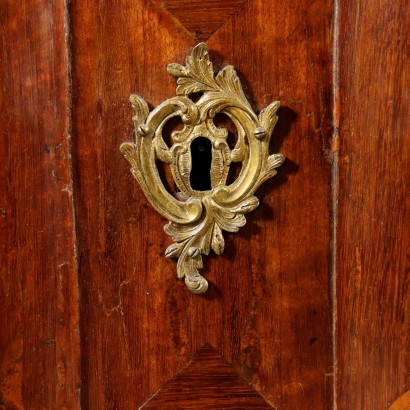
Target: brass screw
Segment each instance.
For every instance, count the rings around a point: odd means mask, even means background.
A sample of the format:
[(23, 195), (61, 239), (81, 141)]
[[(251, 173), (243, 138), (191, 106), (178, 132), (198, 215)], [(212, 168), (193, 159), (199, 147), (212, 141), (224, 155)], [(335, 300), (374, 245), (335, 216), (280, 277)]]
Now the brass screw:
[(145, 124), (142, 124), (138, 126), (138, 134), (142, 136), (146, 136), (150, 131), (150, 130), (149, 126)]
[(259, 127), (255, 129), (254, 132), (255, 137), (259, 140), (261, 140), (265, 137), (266, 133), (266, 130), (264, 128), (260, 127)]

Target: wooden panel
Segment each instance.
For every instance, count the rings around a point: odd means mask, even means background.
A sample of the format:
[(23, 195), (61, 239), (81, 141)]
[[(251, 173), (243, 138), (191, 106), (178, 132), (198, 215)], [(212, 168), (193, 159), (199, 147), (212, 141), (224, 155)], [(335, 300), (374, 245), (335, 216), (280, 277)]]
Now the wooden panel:
[(339, 409), (385, 409), (398, 397), (410, 388), (410, 319), (409, 230), (408, 195), (410, 172), (409, 133), (409, 90), (410, 80), (408, 46), (408, 33), (410, 10), (408, 2), (389, 2), (385, 0), (365, 0), (357, 1), (341, 0), (340, 5), (340, 151), (339, 164), (340, 168), (338, 242), (338, 351), (339, 376), (338, 391)]
[[(339, 30), (335, 56), (338, 66), (336, 124), (332, 122), (331, 52), (332, 5), (330, 1), (231, 1), (218, 8), (213, 1), (205, 2), (207, 17), (200, 9), (186, 10), (184, 1), (154, 2), (139, 0), (73, 2), (66, 16), (63, 5), (37, 0), (29, 2), (3, 1), (0, 6), (1, 42), (0, 94), (1, 176), (6, 188), (0, 195), (1, 298), (0, 311), (5, 318), (0, 339), (0, 406), (6, 408), (79, 408), (80, 368), (78, 293), (70, 163), (70, 119), (73, 112), (75, 199), (78, 221), (82, 314), (82, 400), (84, 408), (136, 408), (188, 363), (192, 354), (208, 340), (275, 409), (321, 409), (332, 404), (331, 315), (329, 276), (330, 162), (333, 153), (328, 144), (334, 125), (340, 130), (337, 283), (338, 310), (337, 347), (339, 378), (336, 401), (340, 409), (406, 407), (410, 387), (409, 326), (408, 209), (409, 151), (406, 142), (409, 131), (409, 75), (407, 42), (410, 7), (404, 2), (389, 3), (385, 0), (339, 0), (336, 26)], [(197, 39), (209, 37), (219, 27), (208, 43), (216, 68), (228, 63), (235, 64), (253, 106), (259, 109), (278, 98), (283, 102), (273, 144), (289, 158), (276, 177), (259, 192), (264, 204), (249, 217), (249, 224), (237, 235), (228, 235), (225, 255), (207, 260), (206, 276), (213, 285), (204, 297), (191, 295), (175, 277), (175, 265), (161, 256), (169, 240), (162, 230), (163, 222), (146, 202), (118, 149), (120, 142), (132, 139), (131, 111), (127, 99), (132, 92), (138, 92), (155, 105), (174, 94), (174, 80), (164, 72), (168, 62), (182, 62)], [(70, 73), (65, 36), (71, 16), (74, 106), (71, 112)], [(214, 359), (205, 354), (203, 366), (212, 365)], [(178, 389), (182, 379), (173, 379)]]
[(0, 310), (2, 319), (0, 335), (0, 407), (6, 409), (35, 409), (44, 408), (79, 409), (79, 371), (78, 294), (73, 231), (72, 186), (70, 171), (67, 112), (69, 105), (66, 85), (65, 18), (63, 2), (31, 1), (1, 1), (0, 6), (0, 55), (1, 61), (0, 70), (0, 155), (2, 188), (0, 192), (0, 246), (1, 254)]
[(171, 242), (161, 228), (165, 223), (148, 204), (129, 171), (129, 166), (119, 152), (120, 142), (132, 140), (132, 112), (128, 102), (129, 93), (138, 92), (154, 106), (175, 94), (175, 82), (164, 69), (169, 62), (183, 62), (194, 43), (193, 37), (167, 12), (146, 1), (124, 0), (119, 4), (104, 0), (71, 3), (71, 18), (73, 30), (73, 152), (80, 260), (83, 383), (82, 400), (85, 408), (136, 408), (157, 391), (160, 386), (188, 363), (190, 356), (206, 342), (210, 342), (267, 401), (279, 409), (324, 409), (331, 390), (331, 312), (329, 298), (329, 208), (330, 168), (328, 154), (328, 141), (331, 135), (331, 34), (332, 6), (330, 1), (249, 2), (210, 39), (209, 46), (217, 67), (230, 62), (237, 67), (247, 94), (259, 110), (276, 98), (282, 101), (279, 124), (274, 136), (275, 144), (288, 158), (279, 175), (259, 192), (264, 204), (249, 217), (249, 224), (237, 235), (227, 235), (227, 247), (224, 256), (207, 258), (206, 278), (214, 285), (204, 297), (191, 294), (175, 276), (175, 263), (162, 257), (167, 244)]
[(241, 409), (272, 410), (271, 406), (265, 402), (259, 394), (253, 390), (223, 358), (211, 345), (207, 344), (196, 353), (189, 365), (176, 376), (169, 381), (145, 404), (141, 408), (148, 409), (195, 410), (203, 408), (216, 410), (221, 409)]

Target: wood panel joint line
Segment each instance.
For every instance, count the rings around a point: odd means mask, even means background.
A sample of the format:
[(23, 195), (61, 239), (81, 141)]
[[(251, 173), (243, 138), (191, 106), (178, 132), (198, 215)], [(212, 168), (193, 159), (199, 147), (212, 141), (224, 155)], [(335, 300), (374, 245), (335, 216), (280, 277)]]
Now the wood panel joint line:
[(338, 214), (339, 176), (339, 166), (338, 162), (339, 148), (339, 50), (339, 0), (334, 0), (333, 5), (333, 28), (332, 51), (332, 80), (333, 108), (332, 117), (333, 129), (331, 145), (331, 155), (332, 159), (331, 174), (331, 199), (330, 204), (331, 208), (330, 241), (330, 291), (332, 318), (332, 370), (333, 374), (332, 391), (332, 406), (333, 410), (337, 410), (337, 383), (338, 379), (337, 356), (337, 236)]
[[(72, 113), (73, 102), (72, 71), (72, 48), (71, 23), (70, 12), (71, 0), (64, 0), (64, 21), (65, 29), (64, 33), (65, 45), (66, 73), (66, 132), (69, 174), (68, 187), (66, 188), (69, 192), (70, 196), (70, 202), (72, 210), (72, 234), (74, 262), (74, 269), (76, 273), (77, 297), (77, 302), (75, 308), (78, 313), (80, 312), (80, 283), (79, 272), (78, 249), (77, 220), (77, 215), (75, 206), (74, 189), (73, 157), (72, 152), (72, 126), (73, 122)], [(78, 408), (81, 408), (81, 375), (82, 371), (80, 361), (77, 368), (78, 388), (77, 398), (78, 404)], [(81, 343), (80, 320), (78, 320), (77, 327), (79, 353), (81, 357)]]

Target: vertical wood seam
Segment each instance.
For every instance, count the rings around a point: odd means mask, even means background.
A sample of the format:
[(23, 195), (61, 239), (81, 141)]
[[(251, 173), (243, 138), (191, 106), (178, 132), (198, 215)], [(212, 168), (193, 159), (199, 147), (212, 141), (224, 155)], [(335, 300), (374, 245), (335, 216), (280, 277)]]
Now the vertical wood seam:
[(331, 199), (330, 204), (331, 208), (330, 213), (331, 217), (330, 230), (330, 293), (332, 317), (332, 372), (333, 376), (332, 389), (332, 404), (333, 410), (337, 410), (337, 384), (338, 380), (337, 353), (337, 255), (337, 234), (338, 212), (339, 174), (338, 155), (339, 157), (339, 58), (339, 0), (334, 0), (333, 7), (332, 73), (333, 109), (332, 117), (333, 125), (333, 132), (331, 144), (331, 155), (332, 159), (331, 176)]
[(71, 0), (64, 0), (65, 48), (66, 70), (66, 133), (67, 143), (69, 183), (71, 193), (70, 200), (72, 211), (72, 241), (74, 261), (75, 265), (73, 270), (76, 272), (77, 294), (77, 298), (76, 309), (78, 313), (78, 319), (77, 327), (79, 356), (77, 362), (77, 366), (76, 370), (78, 378), (78, 394), (77, 396), (78, 408), (81, 409), (81, 382), (82, 378), (81, 361), (81, 342), (80, 311), (80, 299), (81, 301), (79, 272), (78, 251), (77, 218), (74, 197), (74, 187), (72, 147), (72, 122), (73, 124), (72, 113), (73, 98), (72, 87), (72, 44), (71, 29), (70, 8)]

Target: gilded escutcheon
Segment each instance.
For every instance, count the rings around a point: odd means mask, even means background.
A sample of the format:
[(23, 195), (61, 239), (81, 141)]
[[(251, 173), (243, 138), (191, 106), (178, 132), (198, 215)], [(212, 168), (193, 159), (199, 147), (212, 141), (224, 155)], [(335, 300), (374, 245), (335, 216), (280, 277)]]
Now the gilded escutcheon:
[[(275, 101), (256, 115), (245, 96), (239, 79), (233, 67), (228, 65), (215, 75), (205, 43), (199, 43), (186, 60), (186, 65), (170, 64), (167, 68), (168, 73), (177, 78), (176, 96), (164, 102), (150, 112), (144, 99), (137, 95), (131, 95), (130, 100), (134, 110), (135, 142), (122, 144), (120, 149), (132, 166), (131, 171), (152, 206), (169, 221), (163, 229), (175, 240), (166, 250), (165, 255), (170, 258), (178, 258), (177, 276), (185, 279), (186, 286), (192, 293), (204, 293), (208, 287), (208, 281), (197, 271), (203, 267), (202, 254), (208, 255), (211, 249), (220, 256), (225, 246), (223, 231), (236, 232), (246, 223), (245, 214), (254, 210), (260, 204), (254, 193), (263, 182), (276, 174), (276, 168), (282, 164), (285, 158), (281, 153), (269, 154), (269, 140), (278, 118), (276, 114), (280, 103)], [(210, 177), (212, 188), (203, 192), (191, 188), (190, 175), (192, 167), (191, 144), (198, 137), (207, 138), (212, 144), (212, 159)], [(237, 128), (237, 140), (232, 150), (227, 142), (228, 130), (214, 126), (214, 116), (219, 113), (227, 114)], [(160, 178), (156, 164), (158, 160), (170, 165), (172, 176), (179, 191), (175, 196), (167, 191)], [(174, 116), (179, 116), (185, 126), (181, 131), (173, 131), (171, 147), (164, 141), (162, 133), (164, 125)], [(227, 186), (227, 176), (232, 162), (242, 163), (241, 171), (236, 179)], [(190, 100), (190, 94), (203, 93), (197, 102)]]

